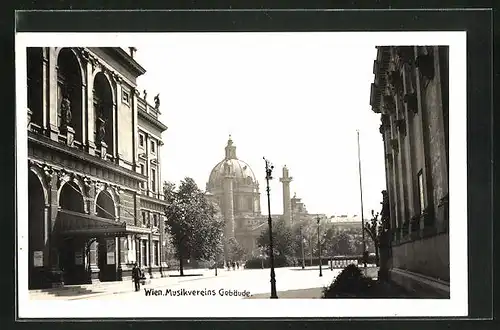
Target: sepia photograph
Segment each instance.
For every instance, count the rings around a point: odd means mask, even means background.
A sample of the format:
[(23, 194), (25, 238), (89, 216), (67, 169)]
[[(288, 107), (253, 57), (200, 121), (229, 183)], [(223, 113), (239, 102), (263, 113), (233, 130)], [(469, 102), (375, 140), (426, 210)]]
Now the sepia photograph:
[(257, 317), (464, 316), (467, 312), (466, 81), (465, 32), (330, 32), (244, 33), (16, 33), (17, 163), (18, 171), (17, 268), (19, 312), (23, 317), (45, 318), (148, 317)]

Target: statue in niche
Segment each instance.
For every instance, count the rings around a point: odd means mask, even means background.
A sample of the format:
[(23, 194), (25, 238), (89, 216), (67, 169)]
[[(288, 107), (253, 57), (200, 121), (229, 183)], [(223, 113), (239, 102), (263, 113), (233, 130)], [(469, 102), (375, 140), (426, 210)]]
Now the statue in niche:
[(389, 228), (390, 211), (389, 208), (389, 201), (388, 194), (386, 190), (383, 190), (382, 193), (383, 197), (383, 201), (381, 202), (382, 206), (381, 214), (380, 212), (382, 222), (384, 226), (384, 228)]
[(98, 124), (97, 139), (99, 142), (103, 142), (105, 137), (106, 131), (106, 127), (107, 119), (106, 119), (101, 116), (98, 119)]
[(160, 105), (160, 103), (159, 94), (157, 94), (154, 98), (155, 105), (155, 109), (158, 110)]
[(388, 194), (386, 190), (383, 190), (382, 193), (383, 197), (383, 201), (381, 202), (382, 206), (382, 209), (380, 213), (381, 220), (380, 243), (381, 247), (387, 247), (390, 243), (391, 238), (390, 237), (390, 214), (389, 201)]
[(62, 125), (62, 127), (66, 127), (70, 124), (72, 119), (71, 106), (71, 102), (68, 97), (67, 95), (64, 95), (60, 106)]

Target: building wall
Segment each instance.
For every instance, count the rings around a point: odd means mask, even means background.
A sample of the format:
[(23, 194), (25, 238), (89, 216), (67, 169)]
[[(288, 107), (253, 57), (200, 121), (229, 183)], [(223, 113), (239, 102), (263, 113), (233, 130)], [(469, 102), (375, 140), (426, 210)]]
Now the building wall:
[(447, 47), (409, 47), (378, 47), (377, 59), (374, 64), (375, 81), (372, 87), (370, 103), (374, 112), (381, 114), (381, 130), (386, 156), (386, 173), (391, 214), (392, 250), (392, 267), (404, 269), (444, 280), (449, 280), (448, 196), (447, 123), (447, 71), (441, 68), (447, 68)]
[[(41, 239), (45, 242), (42, 267), (35, 267), (41, 279), (56, 282), (61, 281), (54, 274), (59, 272), (61, 253), (57, 236), (57, 221), (60, 211), (63, 191), (68, 184), (72, 185), (73, 200), (83, 201), (80, 217), (105, 217), (133, 227), (138, 225), (141, 206), (140, 181), (149, 181), (148, 172), (139, 175), (136, 168), (137, 150), (135, 142), (138, 124), (136, 110), (136, 77), (143, 73), (137, 64), (129, 64), (134, 61), (112, 48), (62, 48), (45, 47), (28, 49), (28, 151), (29, 167), (31, 180), (28, 200), (42, 201), (46, 206), (29, 214), (29, 223), (34, 222), (33, 228), (39, 228), (42, 220), (43, 231), (29, 232), (38, 247)], [(104, 109), (109, 110), (109, 120), (106, 125), (108, 147), (106, 154), (96, 139), (97, 121), (97, 111), (94, 107), (95, 95), (103, 91), (96, 84), (98, 74), (107, 88), (107, 105)], [(121, 272), (127, 277), (127, 262), (134, 262), (136, 258), (129, 258), (131, 252), (137, 252), (135, 235), (131, 234), (124, 239), (115, 238), (115, 257), (116, 273), (112, 278), (121, 279)], [(158, 231), (163, 229), (162, 208), (164, 203), (159, 196), (150, 196), (149, 200), (155, 206), (149, 206), (158, 216), (158, 227), (144, 237), (150, 242), (161, 241), (162, 236)], [(64, 88), (69, 86), (72, 116), (68, 129), (63, 124), (61, 102)], [(92, 277), (100, 271), (97, 265), (98, 244), (105, 245), (100, 238), (89, 246), (89, 260), (91, 267)], [(112, 201), (104, 211), (97, 206), (98, 198), (104, 190)], [(84, 251), (85, 240), (74, 239), (76, 251)], [(154, 162), (158, 169), (157, 186), (161, 183), (160, 156)], [(70, 61), (58, 63), (63, 53), (72, 55)], [(157, 140), (161, 145), (161, 134), (166, 128), (160, 123)], [(149, 259), (156, 265), (154, 249), (150, 248)], [(124, 96), (123, 90), (128, 92), (128, 101)], [(78, 78), (76, 86), (70, 83)], [(42, 190), (36, 187), (41, 184)]]

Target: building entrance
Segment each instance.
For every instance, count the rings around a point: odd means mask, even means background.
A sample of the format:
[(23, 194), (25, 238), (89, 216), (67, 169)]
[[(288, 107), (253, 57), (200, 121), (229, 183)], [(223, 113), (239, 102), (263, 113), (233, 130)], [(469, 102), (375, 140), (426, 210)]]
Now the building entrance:
[(88, 283), (88, 276), (85, 265), (85, 259), (84, 242), (82, 239), (73, 237), (66, 237), (61, 240), (59, 248), (59, 266), (63, 273), (63, 280), (65, 284), (83, 284)]
[(117, 275), (116, 244), (116, 239), (113, 237), (109, 238), (103, 238), (98, 240), (98, 266), (100, 270), (99, 275), (99, 280), (103, 282), (106, 281), (115, 281), (120, 280)]

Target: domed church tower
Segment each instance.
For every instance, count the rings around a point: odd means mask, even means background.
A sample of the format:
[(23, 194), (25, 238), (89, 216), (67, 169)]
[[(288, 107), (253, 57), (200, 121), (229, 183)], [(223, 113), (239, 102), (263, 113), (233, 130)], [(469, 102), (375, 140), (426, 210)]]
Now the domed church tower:
[(225, 148), (225, 157), (211, 171), (206, 188), (207, 193), (211, 194), (214, 200), (218, 203), (225, 220), (225, 239), (234, 238), (249, 251), (255, 246), (255, 239), (250, 232), (252, 227), (261, 222), (260, 196), (259, 185), (251, 168), (247, 163), (237, 158), (236, 152), (236, 148), (230, 135)]

